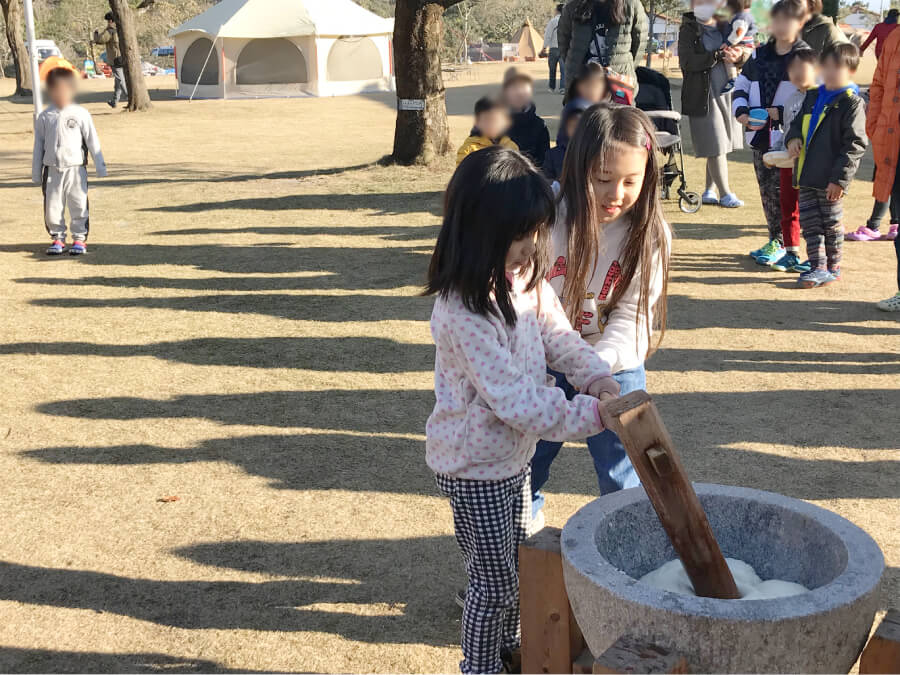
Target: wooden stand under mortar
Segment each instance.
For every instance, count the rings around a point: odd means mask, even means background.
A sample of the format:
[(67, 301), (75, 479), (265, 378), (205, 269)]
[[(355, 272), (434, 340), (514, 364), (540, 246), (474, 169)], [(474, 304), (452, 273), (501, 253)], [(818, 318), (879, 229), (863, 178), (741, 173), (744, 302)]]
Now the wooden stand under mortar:
[[(604, 425), (618, 435), (698, 595), (726, 599), (740, 598), (733, 578), (684, 467), (651, 397), (645, 391), (637, 391), (599, 406)], [(556, 528), (545, 528), (520, 546), (519, 563), (523, 673), (689, 673), (689, 664), (683, 656), (643, 641), (640, 636), (622, 636), (596, 660), (588, 651), (570, 607), (563, 577), (559, 539), (561, 531)], [(861, 656), (860, 673), (900, 673), (900, 614), (891, 610)]]

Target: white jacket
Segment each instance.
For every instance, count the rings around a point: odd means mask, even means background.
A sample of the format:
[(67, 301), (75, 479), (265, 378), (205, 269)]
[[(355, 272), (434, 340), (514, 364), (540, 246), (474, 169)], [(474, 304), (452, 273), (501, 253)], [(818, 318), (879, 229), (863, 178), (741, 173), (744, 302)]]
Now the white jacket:
[[(619, 260), (625, 245), (631, 217), (623, 216), (603, 226), (598, 255), (584, 301), (580, 329), (583, 338), (592, 345), (598, 354), (614, 373), (635, 368), (643, 364), (650, 344), (650, 336), (643, 318), (638, 322), (638, 309), (640, 290), (640, 275), (636, 276), (605, 324), (600, 322), (602, 311), (616, 284), (620, 283), (621, 268)], [(568, 237), (566, 206), (564, 200), (559, 206), (557, 220), (552, 232), (553, 254), (553, 265), (548, 278), (553, 289), (562, 296), (567, 271)], [(653, 307), (661, 296), (665, 270), (657, 252), (654, 261), (649, 300), (650, 325), (653, 326)], [(667, 240), (671, 247), (671, 230), (666, 226)]]
[(97, 133), (90, 114), (86, 109), (73, 103), (62, 110), (51, 105), (40, 114), (35, 123), (35, 135), (33, 156), (32, 179), (37, 184), (41, 183), (43, 166), (64, 169), (87, 165), (87, 153), (92, 154), (97, 176), (104, 177), (108, 174)]
[(481, 480), (498, 480), (516, 475), (530, 463), (538, 439), (560, 441), (583, 439), (603, 431), (596, 398), (577, 394), (571, 402), (547, 375), (546, 367), (565, 373), (572, 384), (582, 390), (599, 378), (609, 375), (609, 369), (571, 327), (553, 290), (543, 280), (534, 291), (524, 293), (522, 280), (516, 280), (512, 299), (519, 319), (514, 327), (509, 327), (502, 318), (471, 313), (456, 295), (436, 300), (431, 320), (431, 330), (436, 347), (435, 366), (435, 407), (426, 424), (426, 462), (434, 472), (462, 478)]

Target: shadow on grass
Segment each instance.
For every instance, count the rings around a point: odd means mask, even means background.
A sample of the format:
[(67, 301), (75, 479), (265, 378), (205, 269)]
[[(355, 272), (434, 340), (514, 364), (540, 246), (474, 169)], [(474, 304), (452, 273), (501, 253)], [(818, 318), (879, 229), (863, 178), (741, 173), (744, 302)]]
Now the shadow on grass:
[[(216, 170), (207, 165), (178, 165), (164, 164), (158, 165), (116, 164), (113, 177), (98, 179), (95, 185), (99, 187), (121, 187), (158, 184), (248, 182), (258, 180), (300, 180), (311, 177), (330, 176), (367, 169), (375, 166), (373, 162), (343, 167), (258, 173), (232, 173)], [(33, 188), (33, 183), (9, 179), (0, 181), (0, 189)]]
[(242, 295), (224, 294), (202, 296), (178, 297), (152, 297), (105, 299), (77, 298), (49, 298), (30, 301), (34, 306), (85, 309), (138, 308), (142, 309), (239, 314), (258, 314), (288, 319), (329, 322), (371, 322), (392, 320), (415, 321), (428, 321), (434, 300), (426, 297), (367, 295), (339, 295), (249, 294)]
[(816, 374), (821, 373), (867, 375), (900, 374), (900, 353), (882, 353), (761, 351), (689, 349), (669, 349), (664, 347), (653, 356), (649, 367), (656, 371), (744, 372), (791, 374)]
[(356, 337), (311, 338), (269, 337), (265, 338), (204, 338), (181, 341), (126, 345), (100, 344), (81, 342), (12, 343), (0, 344), (0, 354), (9, 354), (112, 357), (117, 358), (149, 357), (195, 365), (207, 365), (258, 368), (282, 368), (348, 372), (392, 373), (432, 370), (434, 362), (434, 345), (403, 343), (388, 339)]
[[(220, 438), (207, 440), (192, 448), (171, 448), (148, 445), (127, 445), (107, 447), (56, 447), (25, 451), (22, 456), (50, 464), (62, 464), (124, 466), (164, 464), (175, 465), (199, 462), (228, 462), (239, 467), (249, 475), (266, 478), (273, 489), (313, 491), (344, 490), (358, 492), (379, 492), (400, 494), (435, 495), (433, 476), (424, 461), (424, 441), (400, 437), (362, 436), (338, 433), (311, 433), (299, 435), (262, 435)], [(378, 462), (366, 461), (371, 457), (378, 457)], [(424, 422), (418, 431), (423, 432)]]
[(181, 658), (159, 653), (113, 653), (23, 648), (0, 646), (0, 671), (10, 673), (120, 673), (253, 673), (270, 671), (253, 671), (228, 669), (216, 662), (202, 659)]
[[(874, 307), (871, 303), (859, 301), (824, 300), (809, 292), (798, 290), (798, 296), (806, 299), (789, 300), (782, 298), (767, 300), (751, 299), (745, 300), (699, 299), (681, 295), (669, 295), (669, 329), (690, 330), (705, 328), (730, 328), (828, 332), (862, 336), (875, 336), (879, 338), (900, 335), (900, 328), (894, 319)], [(852, 325), (861, 322), (878, 323), (872, 326)]]
[(429, 212), (436, 215), (440, 214), (440, 202), (443, 192), (439, 191), (409, 193), (403, 192), (391, 193), (302, 194), (274, 197), (262, 197), (148, 207), (140, 210), (147, 212), (182, 213), (192, 213), (222, 210), (286, 211), (299, 210), (362, 211), (374, 211), (376, 215), (398, 215), (423, 212)]
[(306, 427), (330, 430), (348, 430), (365, 432), (421, 433), (434, 404), (434, 395), (432, 390), (357, 390), (302, 391), (274, 391), (248, 394), (214, 395), (186, 395), (164, 400), (156, 400), (133, 397), (117, 397), (63, 401), (39, 404), (37, 411), (52, 416), (76, 416), (89, 419), (108, 419), (129, 420), (159, 418), (202, 418), (228, 425), (255, 425), (277, 427)]
[[(178, 246), (172, 245), (131, 246), (122, 244), (102, 244), (91, 248), (91, 252), (75, 261), (66, 260), (83, 266), (136, 266), (180, 265), (192, 269), (242, 275), (305, 274), (304, 278), (250, 279), (245, 276), (237, 281), (243, 286), (234, 290), (325, 289), (392, 289), (413, 284), (424, 284), (432, 247), (307, 247), (264, 244), (259, 246), (195, 245)], [(134, 281), (127, 277), (99, 281), (96, 285), (161, 288), (195, 288), (199, 284), (199, 290), (226, 290), (229, 280), (210, 279), (167, 279), (163, 277), (151, 277)], [(43, 245), (0, 245), (0, 252), (29, 253), (42, 264), (60, 264), (60, 260), (45, 256)], [(33, 277), (23, 281), (31, 283), (78, 285), (95, 285), (95, 279), (42, 279)]]
[[(796, 389), (768, 391), (709, 392), (666, 394), (654, 396), (673, 435), (681, 437), (694, 448), (725, 448), (744, 443), (781, 445), (799, 447), (830, 447), (880, 450), (896, 447), (896, 428), (884, 423), (884, 411), (894, 410), (900, 393), (897, 389), (856, 389), (851, 398), (844, 389)], [(320, 391), (281, 391), (247, 394), (186, 395), (163, 400), (123, 397), (63, 400), (39, 404), (35, 410), (48, 416), (111, 420), (133, 420), (163, 418), (201, 418), (227, 425), (256, 425), (288, 428), (303, 427), (333, 431), (421, 433), (435, 401), (432, 390), (359, 389)], [(900, 470), (899, 460), (892, 465)]]
[(289, 226), (259, 226), (212, 228), (187, 228), (154, 232), (153, 235), (176, 236), (188, 236), (207, 235), (219, 237), (225, 234), (247, 234), (289, 236), (346, 236), (350, 237), (369, 236), (377, 236), (386, 240), (399, 241), (406, 241), (427, 239), (431, 240), (436, 239), (441, 225), (394, 227), (385, 227), (378, 224), (360, 227), (352, 226), (336, 226), (330, 227), (297, 225)]
[(209, 566), (287, 576), (291, 579), (271, 581), (164, 581), (93, 572), (0, 562), (0, 599), (27, 604), (90, 610), (131, 617), (160, 625), (190, 629), (252, 630), (286, 632), (321, 632), (340, 635), (351, 641), (375, 643), (450, 645), (458, 641), (458, 612), (453, 603), (454, 582), (462, 575), (455, 540), (448, 536), (401, 539), (338, 540), (292, 543), (253, 541), (200, 544), (172, 552), (176, 555)]

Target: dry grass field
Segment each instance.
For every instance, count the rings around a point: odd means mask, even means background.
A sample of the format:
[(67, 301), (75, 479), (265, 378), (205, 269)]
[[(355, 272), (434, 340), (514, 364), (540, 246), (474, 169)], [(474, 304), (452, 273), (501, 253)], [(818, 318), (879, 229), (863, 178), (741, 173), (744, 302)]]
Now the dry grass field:
[[(431, 301), (417, 296), (439, 223), (441, 195), (452, 165), (427, 169), (377, 166), (390, 149), (395, 105), (391, 94), (329, 99), (188, 102), (172, 100), (172, 80), (152, 80), (156, 107), (148, 115), (113, 112), (105, 104), (107, 82), (86, 83), (83, 99), (96, 118), (111, 177), (93, 182), (91, 250), (83, 259), (46, 259), (39, 189), (30, 185), (31, 113), (28, 103), (0, 97), (0, 471), (0, 671), (378, 671), (454, 672), (458, 659), (459, 613), (451, 597), (463, 579), (446, 503), (436, 495), (424, 458), (423, 425), (432, 405), (432, 349), (428, 328)], [(773, 490), (831, 508), (871, 532), (889, 563), (881, 607), (900, 604), (900, 390), (900, 323), (873, 304), (896, 290), (892, 246), (879, 243), (847, 243), (844, 282), (815, 292), (795, 289), (791, 277), (760, 269), (745, 253), (763, 243), (762, 215), (747, 153), (734, 155), (732, 182), (748, 206), (735, 212), (708, 207), (689, 217), (666, 205), (676, 232), (668, 330), (663, 348), (649, 363), (649, 384), (694, 479)], [(558, 526), (597, 492), (585, 447), (576, 443), (562, 453), (551, 477), (548, 522)], [(468, 133), (471, 105), (501, 77), (499, 66), (486, 66), (447, 84), (455, 140)], [(847, 201), (847, 226), (857, 228), (871, 207), (869, 160)], [(559, 100), (540, 89), (538, 104), (555, 131)], [(688, 159), (690, 187), (701, 189), (702, 165)]]

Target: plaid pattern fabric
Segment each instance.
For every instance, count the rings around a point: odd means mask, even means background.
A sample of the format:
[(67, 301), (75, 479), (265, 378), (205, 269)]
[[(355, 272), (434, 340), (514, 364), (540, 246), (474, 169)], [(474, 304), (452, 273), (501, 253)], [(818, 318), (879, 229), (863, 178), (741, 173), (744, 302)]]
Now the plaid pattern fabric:
[(799, 206), (800, 222), (811, 269), (835, 271), (840, 269), (844, 231), (842, 222), (843, 212), (843, 199), (832, 202), (827, 200), (825, 191), (806, 188), (799, 188)]
[(531, 515), (530, 469), (526, 468), (523, 472), (503, 480), (471, 480), (436, 474), (436, 484), (441, 493), (450, 499), (457, 541), (463, 554), (468, 578), (465, 606), (462, 617), (462, 643), (463, 659), (460, 664), (461, 673), (498, 673), (502, 671), (501, 649), (511, 651), (518, 648), (520, 639), (518, 579), (518, 546), (525, 538)]
[(767, 167), (763, 161), (764, 151), (753, 150), (753, 163), (761, 197), (762, 204), (767, 223), (770, 240), (775, 240), (782, 242), (780, 187), (780, 170), (776, 167)]

